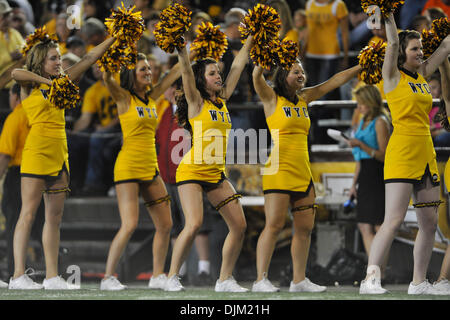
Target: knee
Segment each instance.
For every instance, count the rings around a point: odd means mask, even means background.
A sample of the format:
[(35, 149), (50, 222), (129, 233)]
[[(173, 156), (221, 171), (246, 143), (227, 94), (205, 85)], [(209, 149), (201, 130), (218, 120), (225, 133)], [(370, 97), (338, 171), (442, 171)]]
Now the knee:
[(235, 232), (241, 236), (243, 238), (245, 234), (247, 228), (247, 224), (245, 220), (242, 220), (234, 226), (234, 232)]
[(157, 225), (156, 228), (156, 232), (167, 235), (171, 232), (173, 224), (171, 220), (164, 222)]
[(271, 222), (266, 224), (265, 229), (265, 230), (273, 235), (278, 235), (282, 230), (285, 224), (283, 224), (285, 223), (280, 221), (278, 222)]
[(186, 222), (184, 229), (184, 232), (187, 232), (188, 235), (192, 237), (193, 237), (198, 234), (199, 231), (202, 225), (202, 221), (194, 221), (190, 222)]
[(311, 236), (313, 229), (313, 225), (304, 225), (295, 228), (295, 232), (297, 235), (298, 236), (305, 239), (311, 237)]
[(132, 220), (124, 222), (123, 222), (121, 226), (121, 231), (125, 233), (127, 236), (131, 236), (137, 228), (138, 222), (137, 220)]

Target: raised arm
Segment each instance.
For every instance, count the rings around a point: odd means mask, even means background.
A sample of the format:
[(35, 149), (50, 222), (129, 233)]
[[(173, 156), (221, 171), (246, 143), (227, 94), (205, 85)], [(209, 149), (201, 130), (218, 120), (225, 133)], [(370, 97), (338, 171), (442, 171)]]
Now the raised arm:
[(12, 78), (22, 86), (26, 84), (26, 83), (35, 82), (41, 84), (46, 84), (50, 86), (52, 84), (51, 80), (44, 77), (38, 75), (30, 71), (23, 69), (14, 69), (11, 74)]
[(128, 91), (121, 87), (115, 80), (111, 72), (105, 71), (107, 72), (103, 72), (103, 79), (106, 86), (113, 99), (116, 103), (118, 109), (118, 113), (121, 114), (127, 111), (131, 97)]
[(107, 39), (92, 49), (85, 55), (84, 55), (82, 59), (74, 65), (64, 71), (69, 77), (73, 82), (79, 79), (87, 69), (101, 57), (113, 43), (116, 39), (113, 37)]
[(203, 99), (200, 93), (196, 87), (195, 81), (195, 77), (192, 69), (186, 47), (176, 51), (178, 51), (178, 56), (179, 62), (181, 69), (181, 73), (183, 86), (183, 90), (189, 107), (188, 110), (188, 115), (190, 119), (197, 114), (201, 110)]
[(440, 45), (430, 57), (422, 63), (418, 72), (426, 78), (432, 75), (442, 64), (448, 57), (450, 53), (450, 35), (448, 35), (442, 42)]
[(263, 73), (264, 69), (259, 66), (255, 66), (252, 73), (253, 83), (255, 90), (264, 106), (264, 110), (266, 117), (270, 116), (275, 110), (277, 97), (274, 91), (267, 83), (264, 77)]
[(253, 36), (250, 35), (246, 40), (239, 52), (234, 59), (230, 69), (230, 71), (225, 81), (225, 85), (224, 90), (221, 96), (227, 100), (231, 97), (238, 82), (242, 72), (245, 66), (248, 62), (248, 58), (249, 52), (253, 42)]
[(306, 103), (309, 103), (316, 100), (320, 98), (329, 92), (335, 89), (349, 81), (356, 76), (361, 69), (360, 64), (355, 66), (338, 73), (333, 76), (328, 80), (318, 85), (312, 87), (304, 88), (301, 93)]
[(400, 73), (397, 65), (399, 50), (399, 40), (398, 33), (393, 13), (391, 12), (385, 20), (385, 27), (386, 31), (387, 43), (383, 64), (382, 71), (382, 76), (384, 80), (384, 89), (385, 93), (392, 91), (397, 85), (400, 80)]

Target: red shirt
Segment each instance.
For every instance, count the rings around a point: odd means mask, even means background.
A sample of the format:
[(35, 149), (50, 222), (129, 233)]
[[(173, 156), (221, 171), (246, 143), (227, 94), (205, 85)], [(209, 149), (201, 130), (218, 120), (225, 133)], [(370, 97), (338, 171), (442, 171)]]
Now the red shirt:
[(441, 0), (428, 0), (423, 8), (422, 15), (426, 9), (436, 7), (441, 8), (450, 19), (450, 7), (449, 5), (445, 5)]
[[(176, 183), (176, 171), (179, 163), (176, 159), (172, 159), (172, 149), (181, 143), (182, 145), (178, 146), (179, 154), (175, 156), (180, 162), (183, 155), (183, 151), (187, 152), (190, 148), (191, 144), (190, 139), (179, 137), (179, 140), (172, 141), (172, 134), (176, 129), (180, 129), (173, 111), (173, 105), (169, 104), (160, 117), (160, 120), (158, 128), (156, 132), (156, 141), (158, 164), (161, 176), (165, 183), (174, 184)], [(174, 139), (178, 139), (175, 136)]]

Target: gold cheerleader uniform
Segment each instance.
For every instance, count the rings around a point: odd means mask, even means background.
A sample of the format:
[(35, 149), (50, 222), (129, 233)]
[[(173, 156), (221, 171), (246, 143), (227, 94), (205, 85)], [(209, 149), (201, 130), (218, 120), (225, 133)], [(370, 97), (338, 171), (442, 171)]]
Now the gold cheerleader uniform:
[(263, 182), (263, 190), (264, 194), (271, 193), (284, 193), (295, 195), (306, 196), (313, 184), (308, 151), (307, 139), (310, 126), (310, 120), (306, 102), (300, 98), (296, 105), (282, 96), (277, 96), (277, 101), (276, 108), (273, 114), (266, 118), (267, 125), (270, 130), (273, 142), (273, 147), (271, 151), (270, 156), (264, 167)]
[(428, 115), (432, 107), (432, 98), (430, 89), (425, 79), (419, 74), (415, 74), (403, 69), (400, 69), (401, 78), (396, 88), (385, 95), (391, 113), (393, 128), (393, 132), (389, 140), (385, 155), (384, 176), (385, 183), (396, 182), (406, 182), (416, 184), (422, 182), (428, 174), (434, 186), (438, 186), (440, 181), (436, 159), (436, 155), (430, 132), (429, 121)]
[(42, 83), (40, 86), (33, 89), (28, 97), (22, 101), (22, 105), (27, 115), (30, 127), (31, 127), (25, 143), (22, 156), (21, 171), (21, 176), (43, 178), (47, 180), (56, 180), (64, 170), (69, 174), (68, 152), (65, 125), (64, 109), (57, 108), (51, 104), (48, 98), (50, 86)]
[(142, 100), (136, 95), (131, 92), (131, 98), (130, 105), (127, 111), (119, 116), (123, 137), (123, 144), (115, 162), (114, 171), (114, 184), (129, 182), (151, 182), (158, 174), (158, 168), (155, 141), (155, 131), (157, 123), (157, 116), (155, 103), (154, 99)]
[(226, 178), (225, 173), (225, 165), (226, 153), (229, 131), (231, 128), (231, 119), (223, 99), (218, 99), (217, 103), (213, 103), (208, 100), (204, 100), (204, 104), (199, 114), (193, 118), (189, 120), (192, 130), (192, 147), (183, 157), (177, 169), (176, 176), (176, 181), (177, 185), (189, 183), (196, 183), (208, 188), (213, 188), (221, 183)]

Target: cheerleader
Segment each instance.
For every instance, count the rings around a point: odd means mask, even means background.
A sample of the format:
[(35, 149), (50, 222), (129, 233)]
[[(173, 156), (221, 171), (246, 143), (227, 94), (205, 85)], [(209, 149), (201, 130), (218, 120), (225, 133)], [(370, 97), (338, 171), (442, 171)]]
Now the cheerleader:
[[(26, 61), (26, 69), (13, 69), (12, 76), (21, 86), (21, 94), (22, 104), (28, 118), (31, 128), (24, 147), (21, 166), (21, 186), (22, 206), (19, 218), (14, 232), (14, 274), (9, 283), (9, 289), (72, 289), (65, 280), (58, 275), (58, 257), (60, 234), (60, 226), (66, 194), (69, 190), (69, 169), (67, 143), (65, 129), (64, 108), (58, 108), (50, 102), (49, 90), (53, 79), (64, 73), (73, 81), (79, 79), (82, 75), (109, 47), (116, 40), (112, 36), (93, 49), (76, 64), (63, 72), (61, 68), (61, 59), (58, 44), (53, 40), (49, 39), (36, 43), (27, 54)], [(26, 254), (31, 229), (42, 195), (45, 203), (45, 220), (42, 239), (46, 268), (46, 277), (42, 285), (34, 282), (25, 272)]]
[(269, 266), (278, 236), (284, 225), (289, 206), (291, 206), (294, 230), (291, 246), (291, 254), (293, 266), (293, 278), (290, 284), (289, 292), (320, 292), (325, 291), (326, 287), (315, 284), (305, 277), (305, 272), (310, 244), (310, 236), (313, 228), (315, 216), (315, 193), (309, 159), (307, 142), (310, 123), (307, 105), (352, 79), (361, 68), (358, 66), (342, 71), (323, 83), (313, 87), (305, 88), (306, 77), (302, 63), (298, 59), (289, 70), (279, 67), (275, 71), (273, 78), (273, 87), (267, 84), (263, 75), (263, 69), (260, 65), (253, 69), (253, 81), (255, 89), (262, 102), (267, 123), (274, 141), (274, 146), (265, 167), (263, 179), (264, 204), (266, 220), (266, 224), (258, 240), (256, 257), (257, 269), (257, 278), (252, 287), (253, 292), (275, 292), (280, 290), (267, 279)]
[(440, 181), (435, 152), (430, 132), (428, 115), (432, 106), (432, 96), (425, 78), (429, 77), (448, 56), (450, 52), (450, 37), (446, 37), (431, 57), (424, 61), (420, 34), (415, 31), (403, 31), (398, 33), (392, 11), (385, 20), (387, 39), (387, 45), (382, 70), (384, 91), (390, 110), (394, 129), (387, 146), (385, 158), (384, 177), (386, 198), (385, 219), (373, 240), (370, 251), (366, 277), (360, 284), (360, 294), (382, 294), (388, 291), (381, 286), (381, 272), (380, 267), (389, 251), (396, 232), (403, 221), (412, 195), (414, 201), (419, 229), (414, 246), (414, 265), (413, 278), (408, 289), (408, 294), (440, 294), (426, 279), (427, 270), (433, 249), (437, 222), (437, 208), (439, 204), (439, 187)]
[(132, 69), (123, 68), (120, 73), (120, 86), (114, 79), (112, 73), (106, 71), (103, 76), (106, 85), (112, 97), (116, 102), (123, 136), (123, 144), (115, 163), (114, 172), (114, 180), (117, 196), (121, 221), (121, 227), (112, 242), (109, 251), (104, 278), (101, 282), (100, 290), (122, 290), (126, 288), (114, 275), (119, 260), (138, 223), (139, 213), (139, 193), (143, 198), (149, 214), (153, 221), (156, 231), (153, 240), (153, 274), (149, 282), (149, 287), (153, 289), (163, 289), (167, 278), (163, 271), (170, 240), (170, 233), (172, 226), (169, 197), (164, 183), (158, 172), (157, 156), (155, 145), (155, 132), (157, 124), (157, 117), (155, 100), (165, 92), (180, 75), (179, 66), (174, 66), (168, 74), (155, 86), (151, 89), (152, 77), (152, 71), (145, 55), (138, 53), (136, 67)]
[(178, 278), (178, 273), (191, 248), (194, 238), (202, 224), (203, 218), (203, 208), (202, 191), (205, 191), (209, 201), (223, 217), (229, 229), (222, 251), (222, 263), (219, 277), (215, 286), (215, 292), (244, 292), (249, 291), (237, 284), (232, 275), (233, 270), (242, 247), (246, 226), (246, 222), (243, 210), (238, 198), (240, 197), (225, 176), (225, 160), (228, 134), (231, 127), (231, 120), (225, 103), (234, 91), (242, 71), (248, 60), (248, 56), (252, 41), (251, 36), (245, 43), (233, 61), (230, 73), (223, 83), (217, 61), (211, 58), (201, 59), (190, 65), (186, 48), (178, 48), (178, 57), (181, 65), (184, 94), (177, 101), (178, 108), (176, 113), (180, 124), (192, 133), (192, 148), (184, 156), (177, 169), (176, 178), (180, 199), (185, 217), (185, 226), (176, 241), (173, 250), (166, 291), (180, 291), (184, 289)]

